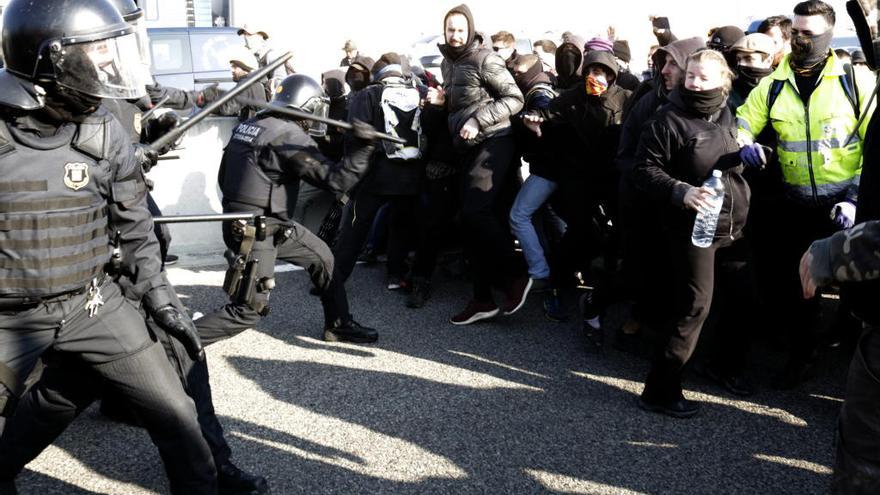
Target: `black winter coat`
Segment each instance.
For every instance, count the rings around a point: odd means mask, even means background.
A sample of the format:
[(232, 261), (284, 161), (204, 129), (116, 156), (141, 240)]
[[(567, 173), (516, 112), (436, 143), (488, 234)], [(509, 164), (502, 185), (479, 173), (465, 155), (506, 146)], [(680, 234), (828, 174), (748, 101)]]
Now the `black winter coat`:
[[(456, 149), (462, 151), (491, 137), (510, 134), (510, 118), (522, 109), (524, 101), (523, 96), (500, 56), (489, 50), (480, 47), (479, 43), (475, 41), (458, 57), (454, 57), (447, 49), (447, 45), (441, 45), (440, 49), (444, 56), (441, 68), (444, 81), (443, 85), (446, 95), (449, 128)], [(460, 138), (459, 133), (463, 125), (472, 117), (476, 119), (480, 128), (478, 136), (474, 140), (466, 141)]]
[(597, 174), (603, 175), (611, 167), (618, 144), (624, 106), (631, 92), (613, 84), (602, 96), (587, 95), (582, 85), (577, 85), (560, 94), (548, 107), (540, 112), (541, 116), (551, 124), (565, 123), (574, 131), (578, 139), (569, 141), (566, 148), (562, 152), (570, 166), (563, 171), (563, 177), (582, 177)]
[(692, 231), (696, 213), (683, 205), (684, 196), (692, 186), (699, 187), (711, 174), (714, 169), (722, 170), (725, 196), (716, 232), (716, 239), (727, 237), (735, 239), (740, 237), (747, 218), (750, 196), (749, 186), (742, 175), (743, 167), (738, 155), (739, 147), (736, 141), (736, 126), (733, 116), (726, 105), (713, 115), (708, 117), (689, 111), (681, 100), (676, 90), (669, 97), (670, 103), (661, 108), (656, 118), (644, 128), (638, 145), (632, 178), (637, 188), (666, 207), (660, 212), (666, 230), (678, 230), (685, 234)]

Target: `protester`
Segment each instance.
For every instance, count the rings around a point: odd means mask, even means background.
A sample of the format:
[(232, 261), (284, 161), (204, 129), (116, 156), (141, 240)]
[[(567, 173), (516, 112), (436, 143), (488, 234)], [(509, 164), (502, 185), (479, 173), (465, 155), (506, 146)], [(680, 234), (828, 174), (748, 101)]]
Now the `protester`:
[[(499, 55), (482, 48), (475, 40), (474, 20), (469, 8), (463, 4), (450, 10), (444, 18), (445, 43), (439, 47), (445, 59), (442, 65), (444, 85), (441, 89), (432, 89), (428, 94), (428, 103), (446, 107), (454, 144), (464, 167), (464, 187), (461, 216), (465, 247), (473, 268), (474, 295), (464, 310), (450, 319), (453, 324), (464, 325), (491, 318), (501, 313), (508, 315), (521, 309), (533, 281), (518, 268), (508, 230), (495, 213), (495, 207), (508, 176), (513, 159), (514, 146), (509, 119), (523, 108), (523, 96)], [(501, 306), (496, 305), (492, 293), (493, 285), (503, 288), (505, 296)]]
[[(748, 209), (749, 188), (742, 176), (742, 165), (736, 154), (738, 146), (734, 138), (734, 119), (726, 103), (731, 87), (733, 75), (722, 56), (713, 50), (700, 50), (687, 58), (684, 82), (669, 94), (669, 103), (642, 133), (633, 171), (633, 180), (641, 193), (648, 195), (661, 206), (662, 240), (666, 244), (673, 275), (671, 289), (674, 293), (673, 315), (663, 332), (667, 335), (666, 345), (658, 348), (639, 403), (643, 409), (680, 418), (691, 417), (699, 411), (699, 404), (684, 397), (682, 393), (682, 372), (695, 348), (712, 301), (717, 258), (742, 235)], [(700, 184), (716, 170), (722, 171), (725, 194), (714, 240), (709, 248), (696, 247), (690, 240), (697, 212), (708, 207), (707, 200), (713, 192)], [(733, 350), (727, 345), (721, 358), (730, 359)], [(723, 370), (732, 378), (739, 371)]]

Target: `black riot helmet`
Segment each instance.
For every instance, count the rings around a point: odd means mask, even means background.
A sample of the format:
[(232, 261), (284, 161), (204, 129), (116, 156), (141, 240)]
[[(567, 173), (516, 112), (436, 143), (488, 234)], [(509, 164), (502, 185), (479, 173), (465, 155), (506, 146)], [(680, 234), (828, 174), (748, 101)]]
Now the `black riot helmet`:
[(144, 12), (134, 0), (111, 0), (111, 2), (123, 17), (124, 20), (135, 29), (135, 34), (138, 44), (141, 66), (144, 72), (143, 76), (148, 83), (152, 83), (151, 64), (151, 56), (149, 40), (147, 33), (147, 27), (144, 18)]
[[(291, 108), (309, 113), (316, 116), (326, 118), (329, 110), (329, 100), (326, 96), (321, 85), (311, 78), (303, 74), (293, 74), (284, 79), (277, 88), (270, 105)], [(325, 135), (327, 127), (325, 123), (312, 121), (303, 122), (310, 135), (321, 137)]]
[(36, 84), (54, 84), (98, 98), (137, 98), (145, 95), (143, 73), (133, 61), (139, 58), (138, 42), (134, 29), (108, 0), (11, 0), (3, 11), (2, 48), (5, 55), (7, 71)]

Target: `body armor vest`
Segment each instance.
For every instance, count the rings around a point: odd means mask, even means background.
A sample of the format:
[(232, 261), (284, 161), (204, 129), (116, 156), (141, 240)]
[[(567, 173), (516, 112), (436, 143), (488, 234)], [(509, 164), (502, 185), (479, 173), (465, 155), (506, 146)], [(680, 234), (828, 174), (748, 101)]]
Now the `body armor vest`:
[[(232, 201), (262, 208), (265, 214), (281, 218), (287, 218), (288, 198), (297, 198), (299, 185), (299, 177), (284, 171), (275, 154), (271, 143), (284, 133), (290, 131), (295, 124), (271, 117), (265, 118), (258, 117), (238, 125), (235, 129), (223, 156), (218, 178), (224, 201)], [(285, 145), (295, 146), (301, 143), (285, 143)]]
[(0, 297), (45, 297), (80, 289), (102, 273), (110, 255), (108, 231), (107, 202), (112, 176), (110, 163), (103, 159), (105, 128), (104, 123), (65, 124), (54, 136), (44, 138), (9, 127), (0, 120)]

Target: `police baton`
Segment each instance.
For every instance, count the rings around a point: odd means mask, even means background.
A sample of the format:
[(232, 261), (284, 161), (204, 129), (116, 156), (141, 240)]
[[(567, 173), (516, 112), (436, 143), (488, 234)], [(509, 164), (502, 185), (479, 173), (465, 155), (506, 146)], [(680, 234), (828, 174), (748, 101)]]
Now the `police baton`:
[(242, 80), (233, 88), (205, 107), (178, 127), (173, 129), (149, 145), (150, 148), (157, 152), (169, 144), (174, 142), (191, 128), (206, 118), (221, 106), (241, 93), (250, 86), (259, 82), (265, 77), (283, 64), (294, 55), (289, 51), (270, 63), (266, 66), (249, 74), (246, 78)]
[[(248, 106), (251, 106), (263, 110), (291, 117), (302, 120), (309, 120), (323, 123), (349, 131), (353, 130), (355, 126), (347, 122), (314, 115), (310, 113), (291, 108), (251, 99), (242, 99), (241, 102)], [(408, 144), (405, 139), (374, 130), (371, 134), (371, 138), (384, 140), (403, 145)]]
[(141, 122), (145, 122), (159, 109), (170, 100), (170, 95), (166, 95), (162, 98), (146, 112), (141, 116)]
[(159, 216), (153, 217), (154, 223), (159, 224), (191, 223), (228, 221), (243, 220), (252, 220), (258, 216), (257, 214), (241, 212), (241, 213), (208, 214), (200, 215), (185, 215)]

